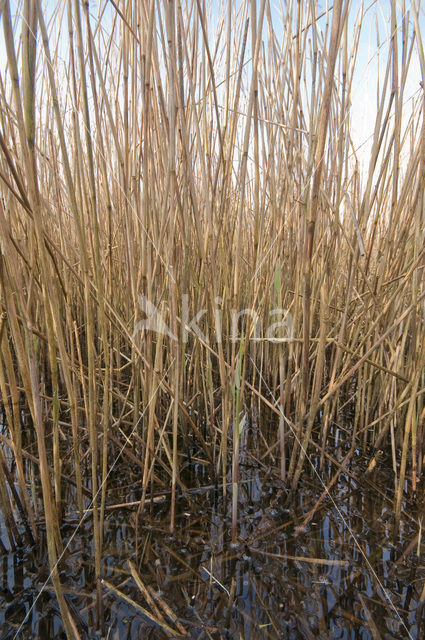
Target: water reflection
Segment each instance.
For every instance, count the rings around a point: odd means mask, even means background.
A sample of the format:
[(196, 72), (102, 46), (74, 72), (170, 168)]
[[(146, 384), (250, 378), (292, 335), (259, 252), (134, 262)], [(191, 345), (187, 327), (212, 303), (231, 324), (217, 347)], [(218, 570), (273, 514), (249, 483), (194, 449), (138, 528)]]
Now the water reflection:
[[(156, 620), (155, 606), (171, 629), (184, 628), (189, 638), (222, 638), (252, 640), (260, 638), (328, 638), (345, 640), (381, 638), (419, 638), (415, 614), (425, 575), (422, 556), (416, 557), (417, 545), (411, 546), (419, 529), (413, 512), (404, 514), (400, 536), (393, 538), (391, 494), (391, 475), (381, 468), (376, 477), (365, 480), (362, 468), (350, 467), (358, 482), (342, 474), (333, 489), (334, 504), (326, 498), (302, 535), (294, 535), (297, 527), (323, 491), (314, 474), (307, 471), (292, 505), (286, 503), (286, 494), (272, 472), (266, 475), (250, 454), (245, 441), (240, 470), (240, 545), (236, 549), (231, 546), (231, 493), (212, 486), (205, 466), (193, 460), (181, 476), (187, 487), (210, 486), (205, 490), (179, 497), (175, 534), (169, 535), (169, 498), (149, 504), (140, 524), (139, 556), (135, 555), (135, 508), (108, 509), (105, 522), (103, 574), (106, 583), (103, 590), (107, 639), (128, 639), (173, 637)], [(17, 638), (64, 638), (56, 600), (49, 584), (35, 603), (35, 599), (46, 577), (47, 554), (25, 548), (3, 555), (0, 567), (0, 640), (13, 639), (23, 619), (32, 606), (31, 614)], [(92, 536), (88, 517), (73, 537), (61, 566), (61, 577), (68, 603), (83, 638), (100, 638), (93, 626), (95, 618), (95, 595)], [(128, 501), (128, 486), (134, 472), (131, 468), (112, 479), (108, 495), (109, 506)], [(70, 488), (62, 532), (64, 540), (70, 539), (78, 522)], [(118, 595), (118, 591), (154, 615), (149, 618)], [(131, 573), (127, 561), (132, 560), (146, 592), (141, 590)], [(329, 464), (321, 474), (326, 484), (335, 470)], [(249, 450), (257, 437), (255, 429), (250, 435)], [(410, 543), (412, 552), (398, 561)], [(8, 544), (2, 528), (3, 543)], [(130, 499), (139, 497), (136, 490)]]

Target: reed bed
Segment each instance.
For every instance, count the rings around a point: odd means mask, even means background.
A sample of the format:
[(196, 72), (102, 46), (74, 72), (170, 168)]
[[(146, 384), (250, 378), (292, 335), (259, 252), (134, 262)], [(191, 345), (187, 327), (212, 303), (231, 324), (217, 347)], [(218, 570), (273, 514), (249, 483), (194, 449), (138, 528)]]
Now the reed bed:
[[(361, 164), (352, 135), (351, 109), (365, 9), (340, 0), (321, 13), (316, 2), (284, 3), (281, 15), (269, 0), (245, 0), (238, 3), (170, 2), (60, 2), (50, 14), (39, 0), (25, 0), (12, 9), (6, 0), (0, 10), (6, 56), (0, 75), (0, 206), (1, 252), (0, 387), (4, 419), (0, 451), (0, 503), (11, 548), (23, 537), (37, 544), (39, 517), (45, 521), (51, 574), (68, 638), (80, 637), (62, 592), (57, 566), (63, 550), (60, 525), (64, 512), (65, 484), (74, 486), (77, 513), (91, 519), (100, 621), (104, 517), (110, 472), (132, 456), (140, 471), (139, 522), (150, 492), (168, 485), (171, 489), (170, 530), (174, 528), (177, 493), (186, 491), (178, 471), (191, 450), (205, 463), (212, 482), (233, 482), (233, 541), (237, 543), (239, 443), (250, 411), (268, 409), (276, 414), (277, 471), (288, 489), (296, 490), (313, 442), (323, 456), (334, 451), (328, 430), (346, 406), (352, 407), (351, 429), (342, 433), (351, 450), (388, 451), (393, 462), (395, 515), (399, 521), (406, 487), (415, 493), (424, 464), (425, 366), (423, 265), (425, 138), (424, 80), (425, 66), (418, 3), (391, 3), (390, 36), (377, 33), (376, 52), (387, 56), (376, 84), (377, 106), (369, 157)], [(413, 53), (419, 56), (422, 78), (414, 97), (404, 95)], [(30, 454), (42, 492), (40, 504), (28, 486), (27, 461)], [(23, 407), (32, 415), (33, 442), (22, 429)]]

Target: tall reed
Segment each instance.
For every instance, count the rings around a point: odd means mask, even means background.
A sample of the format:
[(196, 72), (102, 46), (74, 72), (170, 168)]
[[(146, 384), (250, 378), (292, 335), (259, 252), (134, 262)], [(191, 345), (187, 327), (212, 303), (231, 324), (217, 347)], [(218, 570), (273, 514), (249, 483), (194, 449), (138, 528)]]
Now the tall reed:
[[(387, 38), (377, 31), (376, 53), (380, 62), (369, 156), (355, 146), (351, 109), (362, 89), (360, 43), (367, 22), (362, 5), (355, 16), (350, 2), (338, 0), (318, 16), (316, 1), (285, 3), (281, 15), (269, 0), (233, 3), (177, 2), (101, 2), (97, 8), (69, 0), (49, 14), (39, 0), (26, 0), (13, 19), (8, 0), (4, 1), (1, 16), (7, 59), (0, 69), (0, 130), (1, 322), (0, 389), (6, 423), (1, 446), (12, 451), (17, 487), (15, 501), (3, 490), (0, 499), (11, 547), (21, 535), (21, 519), (28, 537), (37, 538), (35, 496), (29, 493), (23, 460), (28, 453), (20, 418), (22, 406), (31, 414), (38, 454), (29, 473), (40, 479), (51, 572), (68, 638), (79, 637), (59, 582), (58, 564), (63, 548), (60, 530), (65, 482), (76, 487), (75, 508), (81, 516), (90, 505), (99, 626), (102, 622), (101, 589), (105, 512), (110, 471), (119, 472), (128, 447), (140, 472), (138, 522), (142, 521), (148, 491), (170, 484), (170, 530), (175, 528), (179, 492), (187, 490), (180, 470), (195, 451), (227, 496), (227, 482), (233, 477), (233, 542), (237, 537), (239, 436), (248, 406), (273, 407), (280, 422), (275, 431), (280, 453), (278, 474), (288, 487), (297, 488), (313, 440), (323, 460), (331, 445), (329, 435), (342, 403), (348, 402), (353, 414), (347, 446), (388, 450), (395, 475), (394, 508), (400, 519), (406, 481), (414, 492), (424, 463), (424, 308), (423, 267), (425, 136), (424, 82), (425, 66), (419, 11), (415, 1), (402, 13), (391, 0)], [(406, 95), (415, 55), (419, 61), (423, 81), (412, 96)]]

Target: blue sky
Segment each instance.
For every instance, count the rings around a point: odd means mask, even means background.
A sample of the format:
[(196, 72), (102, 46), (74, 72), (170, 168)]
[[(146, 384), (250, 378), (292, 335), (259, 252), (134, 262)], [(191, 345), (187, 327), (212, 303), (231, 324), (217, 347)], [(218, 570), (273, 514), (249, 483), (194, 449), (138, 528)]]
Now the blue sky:
[[(352, 124), (352, 133), (355, 146), (359, 148), (359, 159), (363, 162), (367, 162), (371, 144), (371, 137), (376, 111), (376, 92), (378, 73), (383, 77), (391, 34), (391, 0), (352, 0), (349, 15), (349, 35), (352, 31), (359, 12), (363, 11), (363, 21), (360, 39), (359, 50), (351, 96), (352, 100), (351, 120)], [(412, 97), (419, 97), (421, 74), (418, 50), (415, 44), (404, 94), (406, 115), (412, 107)], [(282, 6), (285, 7), (292, 0), (272, 0), (271, 5), (275, 31), (279, 34), (279, 24)], [(397, 0), (399, 32), (404, 4), (410, 25), (409, 33), (413, 24), (411, 0)], [(214, 28), (214, 17), (221, 13), (223, 6), (227, 4), (227, 0), (212, 0), (207, 4), (210, 8), (210, 29)], [(3, 29), (0, 28), (0, 73), (4, 76), (6, 59), (3, 38)], [(50, 0), (44, 0), (43, 4), (51, 15), (54, 10), (61, 12), (66, 6), (64, 2), (54, 2)], [(22, 0), (10, 0), (11, 14), (19, 16), (22, 9)], [(99, 14), (99, 3), (92, 0), (90, 6), (94, 25)], [(424, 8), (419, 8), (419, 16), (421, 31), (425, 34), (425, 15)], [(333, 3), (320, 0), (318, 3), (317, 16)], [(66, 8), (62, 28), (67, 41)], [(234, 15), (240, 6), (240, 0), (233, 0)], [(110, 20), (103, 18), (103, 26), (107, 31)], [(318, 23), (324, 29), (326, 20), (324, 16)], [(109, 10), (114, 11), (113, 7), (109, 4)], [(66, 59), (66, 48), (63, 54)], [(379, 34), (379, 48), (377, 34)]]
[[(365, 17), (360, 39), (358, 63), (352, 97), (352, 111), (351, 115), (353, 135), (359, 144), (365, 142), (363, 152), (360, 157), (368, 156), (371, 142), (370, 137), (375, 119), (377, 83), (378, 71), (380, 76), (381, 87), (386, 65), (391, 35), (391, 13), (389, 0), (364, 3), (365, 8), (371, 6)], [(420, 83), (421, 77), (420, 61), (417, 47), (415, 42), (405, 87), (403, 101), (405, 105), (405, 115), (409, 113), (412, 107), (412, 98), (418, 98), (421, 91)], [(413, 21), (411, 4), (408, 0), (405, 4), (407, 17), (411, 25), (409, 31), (413, 29)], [(425, 35), (425, 17), (423, 7), (419, 13), (421, 32)], [(398, 24), (401, 25), (402, 11), (401, 2), (398, 2)], [(399, 26), (398, 33), (399, 49), (401, 52), (401, 35)], [(380, 46), (378, 48), (377, 29), (379, 33)], [(360, 6), (360, 2), (356, 0), (353, 5)]]

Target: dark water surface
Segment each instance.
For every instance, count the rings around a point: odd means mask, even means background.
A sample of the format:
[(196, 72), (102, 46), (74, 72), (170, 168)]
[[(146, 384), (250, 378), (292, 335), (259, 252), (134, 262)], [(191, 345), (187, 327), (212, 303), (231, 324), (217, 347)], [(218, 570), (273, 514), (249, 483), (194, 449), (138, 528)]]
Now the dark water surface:
[[(156, 606), (171, 629), (185, 631), (187, 638), (240, 639), (281, 638), (291, 640), (316, 638), (353, 640), (423, 638), (423, 628), (418, 630), (418, 602), (425, 580), (424, 545), (416, 541), (422, 509), (406, 500), (399, 533), (395, 536), (392, 512), (393, 478), (385, 460), (371, 477), (364, 474), (368, 459), (358, 452), (348, 470), (356, 479), (342, 473), (333, 488), (312, 519), (304, 533), (296, 536), (296, 528), (324, 490), (314, 470), (307, 466), (297, 493), (290, 502), (277, 477), (277, 465), (266, 468), (257, 455), (242, 453), (241, 462), (239, 546), (231, 546), (231, 486), (227, 486), (226, 499), (221, 488), (212, 488), (207, 466), (193, 456), (182, 472), (182, 481), (192, 491), (179, 497), (176, 534), (169, 534), (169, 494), (147, 505), (139, 523), (137, 556), (135, 523), (136, 507), (108, 508), (105, 523), (103, 578), (157, 619)], [(135, 639), (176, 637), (104, 584), (102, 585), (105, 631), (96, 631), (96, 591), (94, 582), (92, 522), (89, 513), (80, 525), (70, 492), (61, 535), (69, 544), (59, 569), (66, 599), (83, 638)], [(26, 548), (0, 556), (0, 640), (64, 637), (57, 603), (50, 581), (43, 587), (48, 575), (47, 552)], [(108, 490), (108, 506), (140, 498), (140, 473), (128, 464), (128, 472), (112, 476)], [(328, 462), (318, 473), (325, 484), (329, 482), (337, 468)], [(128, 559), (136, 566), (147, 597), (130, 573)], [(5, 547), (9, 544), (2, 522), (0, 532)], [(335, 457), (342, 461), (345, 452), (336, 450)], [(319, 460), (312, 456), (312, 463), (319, 471)], [(410, 544), (411, 551), (403, 557)]]

